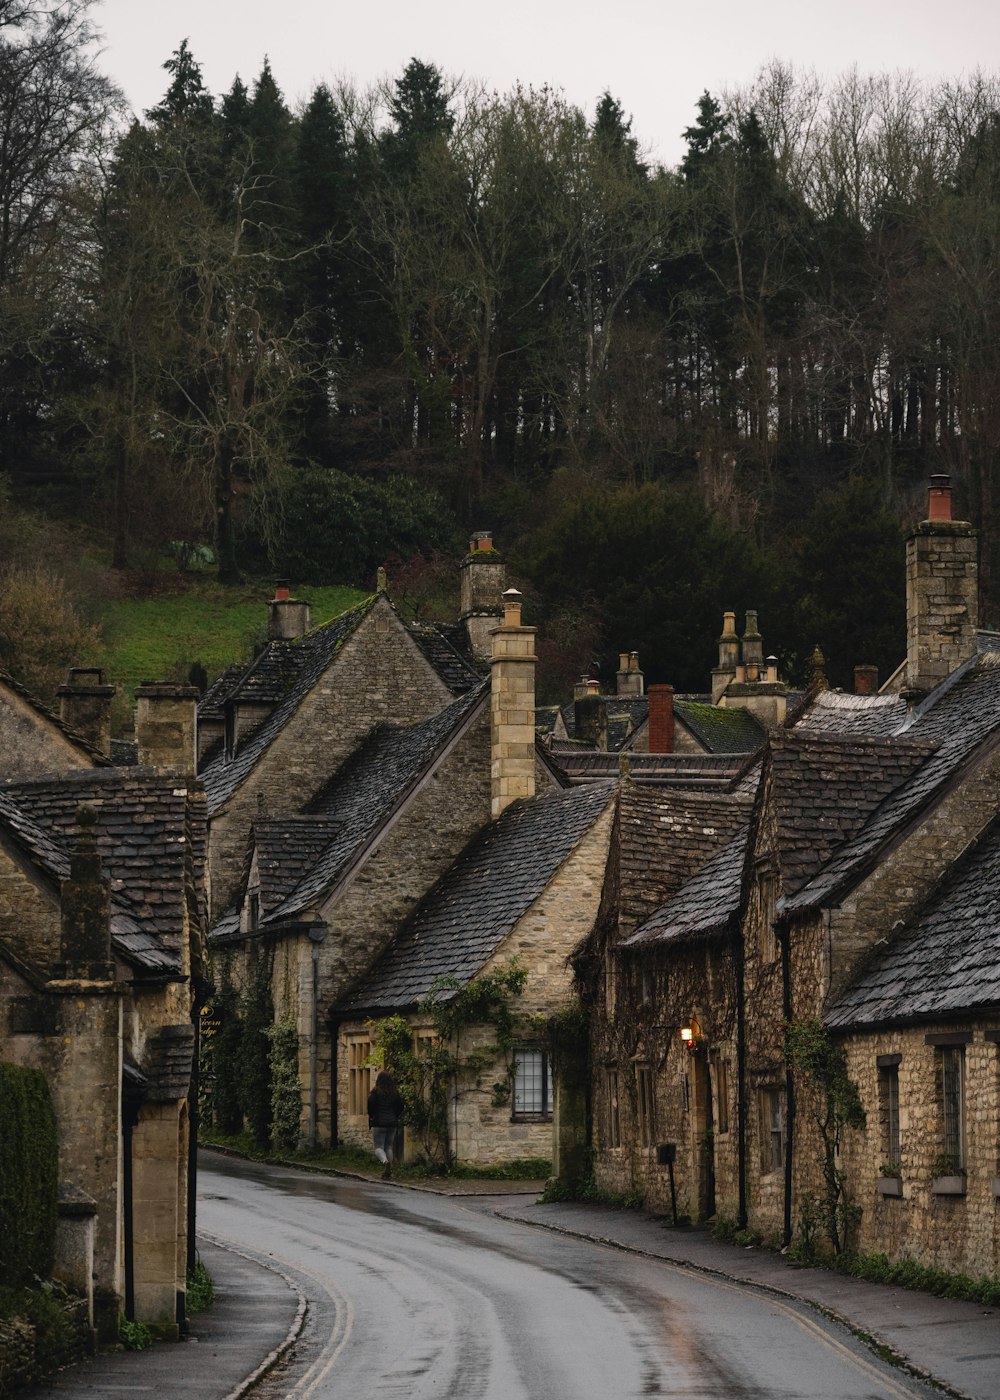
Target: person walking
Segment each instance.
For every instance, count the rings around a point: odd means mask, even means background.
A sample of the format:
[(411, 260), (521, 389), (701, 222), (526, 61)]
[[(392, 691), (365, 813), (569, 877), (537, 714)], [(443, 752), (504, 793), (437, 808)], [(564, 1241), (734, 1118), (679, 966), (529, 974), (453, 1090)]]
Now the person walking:
[(368, 1099), (368, 1111), (369, 1125), (373, 1135), (374, 1152), (378, 1160), (383, 1163), (382, 1178), (389, 1178), (391, 1174), (395, 1136), (403, 1117), (404, 1105), (391, 1075), (383, 1070), (378, 1075)]

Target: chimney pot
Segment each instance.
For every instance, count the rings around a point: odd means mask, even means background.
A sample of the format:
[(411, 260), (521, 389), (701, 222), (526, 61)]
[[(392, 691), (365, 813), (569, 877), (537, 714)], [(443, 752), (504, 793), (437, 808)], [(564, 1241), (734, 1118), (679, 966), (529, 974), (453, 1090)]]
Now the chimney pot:
[(470, 552), (492, 552), (493, 548), (493, 541), (492, 532), (488, 531), (480, 531), (474, 533), (471, 538), (470, 545)]
[(503, 628), (521, 627), (521, 609), (523, 596), (516, 588), (509, 588), (501, 595), (504, 609)]
[(276, 583), (275, 596), (275, 601), (283, 601), (288, 600), (291, 596), (289, 584), (288, 580), (280, 579)]
[(952, 509), (950, 476), (946, 474), (931, 474), (928, 497), (928, 520), (935, 521), (950, 521), (952, 517)]
[(878, 669), (875, 665), (859, 664), (854, 666), (854, 690), (857, 695), (872, 695), (878, 692)]

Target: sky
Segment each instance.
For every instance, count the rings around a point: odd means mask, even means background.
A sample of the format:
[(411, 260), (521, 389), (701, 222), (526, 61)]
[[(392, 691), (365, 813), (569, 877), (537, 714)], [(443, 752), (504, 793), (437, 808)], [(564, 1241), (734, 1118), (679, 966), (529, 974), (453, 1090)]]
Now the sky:
[(503, 5), (459, 4), (451, 0), (351, 0), (350, 5), (336, 0), (104, 0), (95, 16), (105, 36), (103, 65), (139, 114), (159, 100), (169, 81), (161, 65), (186, 37), (213, 94), (228, 90), (237, 72), (250, 87), (266, 55), (287, 102), (293, 107), (319, 84), (347, 76), (360, 86), (399, 75), (412, 56), (504, 92), (517, 83), (558, 88), (591, 116), (600, 93), (609, 89), (633, 120), (633, 133), (654, 159), (676, 165), (685, 147), (680, 133), (693, 122), (699, 94), (747, 84), (774, 57), (831, 78), (855, 64), (862, 71), (909, 70), (929, 78), (953, 77), (1000, 65), (1000, 4), (992, 0), (814, 0), (507, 0)]

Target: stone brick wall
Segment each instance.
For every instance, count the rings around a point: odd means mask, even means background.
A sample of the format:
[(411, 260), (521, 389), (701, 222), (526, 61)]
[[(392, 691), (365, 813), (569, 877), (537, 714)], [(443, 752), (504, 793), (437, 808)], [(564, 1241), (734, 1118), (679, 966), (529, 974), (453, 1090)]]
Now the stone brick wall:
[[(867, 1114), (866, 1131), (850, 1135), (842, 1158), (852, 1196), (863, 1209), (857, 1243), (862, 1250), (883, 1252), (893, 1259), (910, 1257), (925, 1265), (980, 1276), (995, 1276), (1000, 1249), (1000, 1159), (1000, 1049), (994, 1037), (1000, 1036), (1000, 1019), (987, 1023), (969, 1021), (960, 1026), (972, 1039), (963, 1047), (966, 1169), (963, 1195), (937, 1195), (932, 1184), (939, 1177), (943, 1127), (940, 1088), (940, 1048), (928, 1042), (928, 1036), (953, 1034), (958, 1027), (952, 1022), (847, 1037), (844, 1043), (851, 1075), (860, 1087)], [(883, 1098), (880, 1092), (877, 1056), (898, 1054), (901, 1198), (879, 1194), (880, 1168), (888, 1156)]]
[(907, 685), (916, 690), (929, 691), (975, 654), (978, 617), (977, 534), (966, 521), (924, 521), (909, 535), (906, 545), (907, 665)]
[(20, 959), (45, 967), (59, 960), (61, 914), (53, 892), (44, 890), (20, 860), (0, 842), (0, 938)]
[(95, 761), (72, 743), (53, 722), (48, 720), (11, 689), (0, 681), (0, 751), (3, 755), (3, 776), (10, 779), (27, 778), (73, 768), (91, 768)]
[(414, 723), (432, 716), (453, 699), (385, 601), (380, 598), (344, 645), (325, 673), (272, 742), (255, 769), (210, 822), (209, 855), (211, 906), (213, 918), (228, 908), (240, 880), (250, 826), (258, 814), (260, 797), (270, 818), (294, 813), (325, 783), (371, 729), (380, 722)]

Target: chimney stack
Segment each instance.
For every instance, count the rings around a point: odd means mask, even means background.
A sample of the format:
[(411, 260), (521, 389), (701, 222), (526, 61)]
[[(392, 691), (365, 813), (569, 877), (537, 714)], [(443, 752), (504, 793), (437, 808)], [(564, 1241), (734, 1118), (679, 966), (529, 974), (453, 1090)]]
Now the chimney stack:
[(864, 696), (877, 694), (879, 686), (878, 677), (878, 669), (875, 665), (859, 664), (854, 666), (854, 688), (855, 694)]
[(606, 752), (608, 743), (608, 728), (606, 704), (599, 692), (599, 682), (591, 679), (588, 683), (588, 690), (585, 696), (575, 701), (574, 710), (576, 739), (592, 745), (602, 752)]
[(945, 473), (931, 476), (927, 518), (915, 527), (906, 541), (907, 654), (906, 687), (911, 699), (919, 699), (976, 653), (978, 617), (978, 562), (976, 533), (970, 522), (953, 520), (950, 479)]
[(712, 703), (716, 705), (727, 687), (736, 677), (736, 672), (739, 661), (739, 641), (735, 628), (735, 612), (728, 611), (724, 613), (722, 634), (719, 639), (719, 663), (712, 673)]
[(648, 689), (648, 753), (668, 754), (674, 752), (674, 688), (668, 684), (653, 684)]
[(287, 580), (278, 579), (274, 597), (268, 604), (268, 640), (295, 640), (310, 630), (311, 621), (310, 604), (306, 601), (292, 598)]
[(111, 705), (117, 687), (105, 683), (102, 669), (74, 667), (69, 669), (66, 682), (57, 692), (60, 703), (60, 715), (63, 723), (83, 737), (106, 757), (111, 755)]
[(197, 702), (199, 697), (197, 687), (165, 682), (142, 682), (136, 689), (136, 720), (135, 725), (139, 765), (190, 777), (196, 772), (197, 736)]
[(494, 547), (492, 533), (488, 531), (479, 531), (472, 534), (468, 553), (460, 565), (460, 619), (465, 625), (473, 655), (481, 659), (489, 659), (491, 655), (491, 637), (501, 615), (501, 599), (506, 586), (506, 569)]
[(619, 653), (619, 668), (617, 674), (617, 695), (622, 696), (641, 697), (644, 693), (644, 673), (640, 670), (637, 651)]
[(77, 831), (71, 853), (69, 878), (61, 881), (61, 965), (54, 970), (57, 977), (70, 979), (74, 977), (106, 979), (113, 975), (111, 967), (110, 898), (108, 881), (103, 875), (96, 839), (97, 811), (91, 804), (80, 804), (76, 814)]
[(492, 632), (491, 685), (491, 815), (494, 820), (516, 799), (533, 797), (535, 790), (535, 669), (537, 661), (534, 648), (535, 628), (521, 626), (521, 594), (513, 588), (505, 591), (502, 597), (504, 613), (502, 624)]

